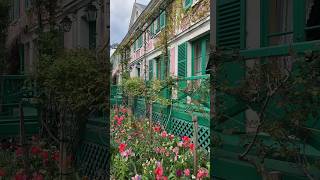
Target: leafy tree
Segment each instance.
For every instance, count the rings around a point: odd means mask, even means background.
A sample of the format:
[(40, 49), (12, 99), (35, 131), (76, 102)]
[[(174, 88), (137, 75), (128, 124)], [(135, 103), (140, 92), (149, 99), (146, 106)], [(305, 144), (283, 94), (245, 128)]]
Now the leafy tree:
[(73, 153), (76, 151), (84, 131), (87, 120), (91, 114), (105, 110), (108, 107), (104, 105), (106, 97), (106, 83), (110, 83), (106, 79), (105, 66), (96, 60), (96, 56), (91, 51), (82, 49), (81, 49), (62, 52), (55, 57), (46, 55), (42, 55), (39, 61), (36, 75), (35, 76), (40, 93), (38, 98), (40, 106), (42, 109), (42, 124), (46, 131), (46, 133), (56, 144), (60, 144), (60, 152), (63, 159), (65, 161), (67, 151)]

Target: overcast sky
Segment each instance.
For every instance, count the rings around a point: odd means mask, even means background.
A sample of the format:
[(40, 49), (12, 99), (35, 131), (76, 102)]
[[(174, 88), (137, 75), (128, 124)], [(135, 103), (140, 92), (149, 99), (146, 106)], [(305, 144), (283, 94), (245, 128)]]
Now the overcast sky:
[[(110, 13), (111, 11), (111, 27), (110, 25), (111, 31), (111, 40), (110, 38), (111, 44), (116, 43), (120, 43), (126, 34), (128, 30), (129, 23), (132, 10), (133, 4), (135, 0), (111, 0)], [(142, 4), (146, 5), (151, 1), (149, 0), (136, 0), (136, 2)]]

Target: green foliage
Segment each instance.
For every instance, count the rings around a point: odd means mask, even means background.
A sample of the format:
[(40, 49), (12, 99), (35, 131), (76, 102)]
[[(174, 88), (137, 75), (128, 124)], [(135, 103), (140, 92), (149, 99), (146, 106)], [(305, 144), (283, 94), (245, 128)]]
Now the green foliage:
[[(51, 146), (47, 143), (42, 140), (33, 140), (30, 147), (25, 147), (25, 154), (23, 154), (23, 150), (21, 147), (17, 147), (17, 144), (9, 144), (11, 145), (9, 149), (0, 149), (0, 171), (6, 172), (5, 173), (4, 179), (13, 179), (18, 174), (29, 176), (33, 176), (38, 174), (47, 179), (52, 179), (58, 177), (58, 159), (56, 155), (57, 149), (56, 147)], [(70, 166), (70, 161), (67, 165)]]
[(104, 102), (104, 95), (106, 84), (105, 79), (106, 75), (102, 65), (98, 63), (93, 53), (87, 50), (79, 50), (67, 51), (61, 54), (55, 59), (51, 56), (44, 55), (40, 60), (38, 70), (36, 76), (38, 84), (43, 94), (43, 100), (53, 96), (54, 102), (61, 107), (67, 108), (73, 112), (86, 112), (92, 108), (98, 108), (97, 106)]
[(124, 92), (130, 97), (135, 97), (142, 96), (144, 91), (145, 91), (145, 85), (144, 81), (140, 78), (136, 77), (132, 78), (131, 78), (124, 80), (123, 84)]

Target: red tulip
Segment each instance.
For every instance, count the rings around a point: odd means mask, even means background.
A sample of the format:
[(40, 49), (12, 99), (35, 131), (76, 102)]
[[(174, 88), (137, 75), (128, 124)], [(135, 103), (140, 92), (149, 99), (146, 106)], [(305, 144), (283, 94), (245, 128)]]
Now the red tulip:
[(128, 144), (121, 143), (119, 146), (119, 151), (120, 153), (124, 152), (127, 145)]
[(161, 131), (161, 127), (159, 126), (157, 126), (153, 128), (155, 132), (160, 132)]
[(157, 176), (161, 176), (159, 177), (163, 176), (163, 167), (162, 166), (158, 166), (155, 170), (156, 177)]
[(190, 138), (187, 136), (183, 136), (182, 139), (184, 143), (190, 142)]
[(189, 147), (191, 151), (194, 151), (195, 147), (196, 146), (192, 143), (188, 145), (190, 146)]

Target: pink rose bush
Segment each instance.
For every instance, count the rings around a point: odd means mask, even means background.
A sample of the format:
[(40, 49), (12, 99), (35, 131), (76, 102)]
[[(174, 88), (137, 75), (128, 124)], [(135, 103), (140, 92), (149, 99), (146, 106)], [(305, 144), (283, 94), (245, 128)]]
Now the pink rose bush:
[[(150, 127), (149, 120), (141, 120), (135, 119), (127, 114), (127, 110), (122, 107), (117, 109), (113, 112), (112, 116), (114, 120), (111, 124), (111, 143), (113, 148), (111, 169), (112, 179), (130, 179), (134, 180), (147, 179), (165, 180), (166, 179), (209, 179), (209, 167), (210, 169), (208, 153), (196, 147), (195, 146), (190, 137), (186, 136), (179, 137), (166, 131), (160, 124), (152, 123)], [(198, 157), (198, 167), (193, 167), (194, 153), (197, 153)], [(120, 126), (118, 122), (119, 117), (123, 117)], [(193, 173), (196, 168), (196, 174)]]

